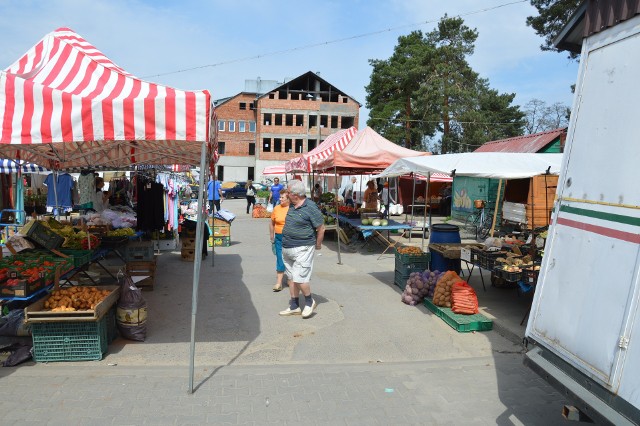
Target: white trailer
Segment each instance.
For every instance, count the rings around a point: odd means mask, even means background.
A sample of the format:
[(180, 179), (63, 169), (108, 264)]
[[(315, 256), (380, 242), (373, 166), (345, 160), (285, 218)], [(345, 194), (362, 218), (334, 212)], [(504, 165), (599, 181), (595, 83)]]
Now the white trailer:
[(635, 12), (611, 24), (602, 21), (599, 30), (583, 39), (578, 77), (554, 211), (539, 278), (526, 331), (529, 348), (524, 362), (561, 390), (574, 404), (564, 409), (568, 417), (585, 415), (599, 423), (640, 424), (640, 225), (640, 15)]

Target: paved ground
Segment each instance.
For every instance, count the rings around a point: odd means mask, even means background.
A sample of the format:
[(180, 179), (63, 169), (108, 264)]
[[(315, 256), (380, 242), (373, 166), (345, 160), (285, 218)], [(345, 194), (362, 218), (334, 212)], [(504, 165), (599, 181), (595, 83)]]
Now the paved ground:
[(223, 207), (239, 214), (232, 226), (232, 247), (216, 249), (213, 268), (211, 254), (202, 266), (196, 330), (195, 394), (187, 395), (193, 264), (180, 261), (179, 253), (163, 253), (159, 260), (155, 291), (144, 293), (149, 307), (148, 338), (142, 343), (116, 339), (102, 361), (73, 363), (25, 364), (19, 367), (0, 369), (3, 397), (0, 401), (1, 424), (299, 424), (502, 424), (561, 424), (562, 397), (522, 364), (521, 340), (525, 327), (519, 325), (529, 302), (512, 291), (489, 287), (485, 293), (477, 275), (471, 279), (485, 313), (495, 317), (496, 331), (459, 334), (423, 307), (410, 307), (400, 303), (400, 289), (393, 285), (394, 256), (379, 254), (383, 248), (373, 245), (354, 251), (344, 248), (338, 265), (337, 247), (332, 234), (317, 257), (312, 286), (319, 307), (316, 315), (309, 319), (278, 317), (277, 312), (287, 306), (287, 292), (273, 293), (274, 259), (269, 246), (267, 220), (250, 219), (244, 212), (244, 200), (223, 201)]

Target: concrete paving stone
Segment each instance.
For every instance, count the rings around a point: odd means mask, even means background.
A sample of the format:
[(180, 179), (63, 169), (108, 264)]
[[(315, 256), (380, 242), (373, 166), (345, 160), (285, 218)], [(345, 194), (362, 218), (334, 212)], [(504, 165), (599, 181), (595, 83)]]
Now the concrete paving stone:
[(202, 414), (198, 415), (187, 415), (179, 416), (176, 424), (179, 425), (200, 425), (205, 424), (207, 420), (206, 415), (207, 414)]
[(206, 415), (206, 419), (207, 423), (222, 424), (231, 424), (235, 425), (237, 422), (238, 415), (234, 413), (224, 414), (210, 413)]
[(178, 420), (177, 416), (173, 415), (169, 416), (165, 415), (161, 416), (150, 414), (144, 418), (143, 425), (158, 425), (156, 426), (165, 425), (175, 425)]
[[(232, 405), (237, 404), (238, 400), (238, 396), (234, 394), (229, 394), (227, 395), (221, 395), (209, 396), (209, 403), (206, 405), (212, 406), (216, 404), (230, 404)], [(245, 398), (243, 395), (243, 399)]]
[(136, 426), (141, 425), (144, 423), (146, 416), (122, 416), (118, 415), (111, 419), (111, 424), (115, 426)]
[(240, 388), (228, 386), (223, 388), (222, 393), (223, 396), (235, 396), (233, 397), (249, 396), (250, 392), (249, 388), (244, 387)]

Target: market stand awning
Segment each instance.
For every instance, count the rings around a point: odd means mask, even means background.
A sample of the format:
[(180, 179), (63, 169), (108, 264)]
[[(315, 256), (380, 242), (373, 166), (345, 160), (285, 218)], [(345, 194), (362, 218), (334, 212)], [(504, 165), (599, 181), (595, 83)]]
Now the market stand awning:
[(450, 175), (455, 171), (455, 176), (469, 176), (502, 179), (513, 179), (526, 178), (547, 173), (554, 174), (559, 174), (562, 161), (562, 154), (512, 153), (499, 153), (495, 152), (479, 153), (469, 153), (447, 154), (424, 157), (404, 158), (397, 160), (376, 177), (387, 177), (400, 176), (411, 173), (426, 175), (430, 173), (442, 173)]
[(285, 175), (286, 173), (285, 164), (280, 164), (282, 165), (268, 166), (263, 169), (262, 175)]
[(200, 164), (201, 142), (210, 142), (209, 156), (214, 156), (213, 133), (210, 127), (213, 110), (209, 91), (184, 91), (140, 80), (119, 67), (88, 42), (68, 28), (60, 28), (46, 36), (12, 65), (0, 73), (0, 157), (17, 158), (53, 169), (100, 166), (116, 169), (139, 163), (160, 164)]
[(285, 165), (286, 172), (293, 172), (310, 173), (318, 162), (327, 158), (335, 151), (343, 151), (357, 133), (357, 129), (354, 126), (337, 132), (327, 137), (322, 143), (312, 150), (305, 154), (289, 161)]
[(8, 174), (13, 173), (18, 173), (19, 169), (23, 173), (32, 173), (45, 172), (49, 170), (34, 164), (14, 161), (9, 159), (0, 159), (0, 173)]
[(431, 153), (411, 150), (400, 146), (388, 140), (376, 132), (371, 127), (367, 127), (358, 131), (349, 144), (342, 150), (332, 152), (330, 156), (317, 162), (315, 169), (330, 172), (335, 172), (342, 175), (347, 174), (369, 174), (379, 172), (383, 170), (397, 160), (401, 158), (420, 156), (431, 156)]

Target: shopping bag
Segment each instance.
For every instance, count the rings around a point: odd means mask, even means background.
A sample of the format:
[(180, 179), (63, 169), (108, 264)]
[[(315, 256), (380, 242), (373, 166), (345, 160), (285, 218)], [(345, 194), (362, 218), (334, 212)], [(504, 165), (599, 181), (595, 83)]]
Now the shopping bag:
[(272, 203), (269, 203), (267, 206), (267, 212), (271, 213), (272, 212), (273, 212), (274, 207)]

